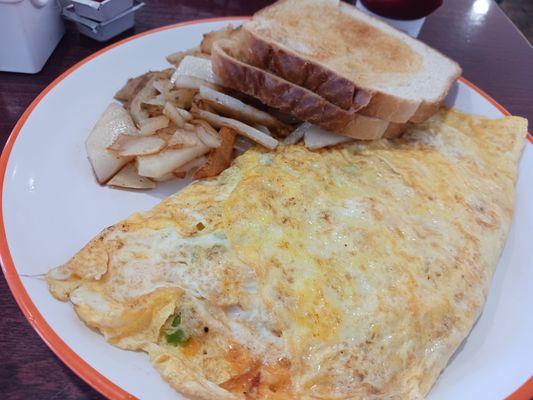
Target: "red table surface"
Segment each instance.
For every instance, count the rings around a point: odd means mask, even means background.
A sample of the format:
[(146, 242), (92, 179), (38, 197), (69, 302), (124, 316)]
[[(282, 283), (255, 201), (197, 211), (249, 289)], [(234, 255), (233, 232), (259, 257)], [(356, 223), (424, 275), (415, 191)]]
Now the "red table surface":
[[(533, 48), (492, 0), (445, 0), (444, 5), (427, 19), (419, 38), (460, 63), (465, 77), (483, 89), (513, 114), (523, 116), (533, 122)], [(0, 139), (3, 146), (17, 120), (28, 105), (54, 78), (78, 61), (107, 45), (122, 38), (157, 27), (182, 21), (220, 16), (250, 15), (271, 2), (260, 0), (215, 0), (211, 1), (145, 0), (146, 6), (137, 13), (135, 28), (104, 44), (99, 43), (79, 35), (73, 26), (68, 24), (66, 34), (41, 72), (34, 75), (0, 73)], [(0, 397), (7, 399), (99, 399), (104, 398), (70, 371), (48, 348), (26, 321), (11, 295), (4, 279), (0, 277)], [(488, 4), (487, 13), (475, 13), (480, 4)]]

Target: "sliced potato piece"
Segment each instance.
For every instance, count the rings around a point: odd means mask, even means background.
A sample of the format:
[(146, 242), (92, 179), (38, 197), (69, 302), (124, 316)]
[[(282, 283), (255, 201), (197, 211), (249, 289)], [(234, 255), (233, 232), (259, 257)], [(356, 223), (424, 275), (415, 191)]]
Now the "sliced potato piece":
[(110, 179), (113, 175), (132, 159), (132, 157), (122, 157), (106, 149), (122, 134), (129, 135), (138, 135), (138, 131), (129, 113), (120, 105), (116, 103), (111, 103), (100, 117), (87, 138), (85, 143), (87, 154), (94, 171), (96, 177), (99, 183), (104, 183)]
[(181, 88), (173, 91), (174, 96), (175, 96), (173, 101), (172, 99), (172, 103), (177, 107), (185, 109), (189, 109), (192, 104), (192, 100), (197, 91), (196, 89), (191, 89)]
[(178, 75), (174, 77), (172, 81), (175, 87), (179, 89), (190, 89), (199, 90), (201, 86), (206, 86), (214, 88), (217, 88), (217, 86), (209, 82), (196, 77), (185, 75)]
[[(155, 178), (151, 178), (155, 181), (158, 182), (163, 182), (178, 178), (177, 177), (173, 172), (170, 172), (160, 177)], [(147, 177), (146, 179), (148, 179)]]
[(169, 119), (166, 116), (163, 115), (159, 116), (145, 119), (140, 122), (140, 135), (147, 136), (155, 134), (157, 130), (162, 129), (168, 127), (169, 123)]
[(221, 145), (210, 152), (207, 160), (204, 165), (197, 170), (193, 175), (193, 179), (201, 179), (216, 176), (229, 167), (232, 159), (233, 147), (235, 142), (236, 134), (235, 130), (227, 127), (222, 127), (219, 133), (221, 140)]
[(198, 57), (187, 55), (182, 60), (171, 78), (171, 83), (175, 83), (175, 78), (179, 76), (187, 76), (203, 80), (216, 85), (220, 85), (221, 83), (214, 73), (212, 67), (211, 60), (208, 58)]
[(194, 159), (178, 168), (174, 171), (175, 174), (179, 174), (183, 173), (187, 174), (190, 171), (196, 170), (197, 169), (203, 165), (207, 160), (207, 156), (201, 156), (199, 157)]
[(196, 47), (191, 48), (184, 51), (179, 51), (171, 54), (166, 57), (166, 60), (170, 63), (177, 67), (178, 67), (182, 60), (188, 55), (199, 56), (201, 55), (201, 51), (200, 46), (196, 46)]
[[(148, 116), (148, 118), (152, 118), (157, 117), (162, 115), (162, 112), (163, 106), (159, 105), (155, 105), (146, 103), (143, 103), (143, 109), (147, 112)], [(144, 120), (138, 125), (140, 126)]]
[(173, 173), (175, 177), (179, 179), (183, 179), (187, 177), (187, 172), (185, 171), (174, 171)]
[(180, 148), (181, 149), (166, 149), (159, 153), (151, 155), (136, 157), (137, 167), (139, 175), (154, 178), (159, 178), (175, 170), (186, 163), (208, 152), (210, 148), (202, 143), (198, 143), (196, 146)]
[(124, 134), (118, 136), (114, 143), (107, 148), (118, 153), (118, 155), (127, 157), (130, 156), (136, 156), (152, 154), (159, 152), (166, 146), (166, 142), (162, 138), (155, 136), (122, 135)]
[(131, 101), (137, 94), (152, 78), (159, 79), (169, 79), (174, 71), (174, 68), (170, 68), (160, 71), (150, 71), (141, 75), (137, 77), (128, 79), (127, 83), (115, 94), (115, 99), (125, 102), (124, 106), (128, 109)]
[(215, 109), (211, 107), (210, 103), (196, 95), (193, 99), (192, 105), (191, 106), (190, 111), (193, 115), (195, 111), (202, 110), (208, 111), (212, 113), (216, 113)]
[(199, 96), (210, 104), (212, 108), (219, 112), (227, 114), (244, 122), (263, 125), (269, 127), (280, 127), (282, 123), (269, 114), (245, 103), (238, 99), (205, 86), (201, 86), (199, 90)]
[(183, 95), (180, 91), (180, 89), (175, 88), (173, 84), (167, 79), (162, 80), (157, 80), (153, 82), (154, 88), (159, 91), (164, 98), (168, 101), (174, 102), (179, 97)]
[(182, 148), (183, 147), (191, 147), (197, 145), (200, 141), (200, 140), (194, 131), (189, 131), (182, 129), (178, 128), (166, 143), (170, 147)]
[(335, 145), (355, 140), (352, 138), (348, 137), (335, 133), (324, 130), (316, 126), (312, 125), (305, 131), (304, 137), (304, 141), (305, 145), (308, 149), (313, 150), (321, 148)]
[(153, 189), (157, 185), (153, 181), (148, 178), (139, 176), (135, 167), (134, 163), (129, 163), (124, 167), (111, 179), (107, 183), (108, 186), (112, 186), (131, 189)]
[(175, 132), (177, 128), (177, 126), (172, 122), (170, 122), (168, 127), (158, 130), (155, 136), (159, 137), (167, 142), (172, 137)]
[(126, 102), (129, 102), (138, 92), (151, 78), (151, 72), (146, 73), (134, 78), (129, 78), (127, 82), (120, 90), (115, 93), (115, 99)]
[(267, 148), (272, 149), (276, 148), (278, 144), (278, 141), (272, 137), (252, 127), (234, 119), (223, 117), (205, 110), (197, 110), (196, 115), (200, 118), (205, 120), (214, 126), (220, 128), (224, 126), (232, 128), (240, 134), (262, 145)]

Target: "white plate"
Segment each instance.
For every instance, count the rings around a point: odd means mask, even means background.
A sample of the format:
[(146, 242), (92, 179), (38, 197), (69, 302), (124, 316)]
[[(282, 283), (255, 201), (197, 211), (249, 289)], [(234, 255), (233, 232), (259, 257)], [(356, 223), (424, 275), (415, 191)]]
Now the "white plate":
[[(31, 323), (60, 358), (99, 391), (111, 398), (128, 398), (130, 394), (142, 399), (174, 399), (179, 397), (160, 377), (150, 364), (145, 354), (120, 350), (106, 343), (101, 336), (86, 328), (76, 316), (70, 304), (58, 302), (49, 293), (41, 274), (64, 262), (101, 230), (135, 211), (146, 210), (177, 189), (175, 182), (148, 192), (124, 191), (97, 186), (85, 155), (84, 140), (98, 117), (127, 78), (147, 71), (166, 67), (165, 55), (197, 45), (203, 33), (221, 27), (229, 22), (240, 23), (240, 19), (230, 18), (188, 23), (156, 30), (127, 40), (111, 47), (72, 68), (56, 80), (30, 107), (18, 123), (2, 155), (0, 176), (3, 180), (0, 249), (4, 272), (16, 299)], [(529, 378), (533, 370), (533, 289), (533, 269), (531, 265), (531, 235), (533, 231), (533, 146), (528, 143), (521, 161), (514, 223), (495, 275), (484, 312), (467, 340), (440, 378), (430, 394), (429, 399), (501, 399), (514, 391)], [(492, 117), (501, 117), (506, 111), (473, 85), (463, 80), (455, 86), (447, 102), (465, 111)], [(530, 381), (529, 395), (533, 395), (533, 387)]]

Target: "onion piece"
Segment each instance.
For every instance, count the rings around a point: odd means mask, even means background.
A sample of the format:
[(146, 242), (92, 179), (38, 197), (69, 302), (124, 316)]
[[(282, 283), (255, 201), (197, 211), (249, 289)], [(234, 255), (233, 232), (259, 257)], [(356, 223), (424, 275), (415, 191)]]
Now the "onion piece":
[(152, 85), (157, 91), (166, 96), (172, 87), (171, 83), (167, 80), (153, 80)]
[(144, 102), (143, 103), (143, 104), (159, 106), (163, 106), (165, 103), (166, 101), (166, 97), (162, 94), (160, 94), (155, 97)]
[(273, 149), (277, 147), (278, 141), (272, 137), (252, 127), (234, 119), (223, 117), (205, 110), (197, 110), (196, 115), (210, 123), (212, 125), (218, 128), (225, 126), (232, 128), (240, 134), (247, 137), (269, 149)]
[(159, 178), (175, 170), (179, 167), (196, 158), (209, 152), (210, 148), (202, 143), (200, 143), (195, 146), (176, 149), (168, 149), (156, 154), (144, 156), (140, 156), (136, 158), (137, 168), (139, 175), (154, 178)]
[(165, 116), (160, 116), (149, 118), (142, 120), (140, 124), (140, 135), (147, 136), (155, 134), (157, 130), (162, 129), (168, 127), (169, 123), (169, 119)]
[(149, 178), (143, 177), (138, 174), (134, 164), (133, 163), (129, 163), (116, 174), (112, 179), (107, 182), (107, 185), (117, 187), (132, 189), (151, 189), (155, 188), (156, 184), (151, 180)]
[(152, 85), (153, 79), (152, 79), (134, 96), (129, 105), (129, 110), (133, 119), (138, 126), (141, 122), (149, 117), (148, 112), (142, 109), (142, 104), (147, 102), (157, 96), (157, 91)]
[(168, 101), (178, 103), (190, 103), (194, 94), (187, 89), (180, 89), (174, 88), (174, 85), (168, 80), (155, 80), (153, 83), (154, 88), (159, 91), (164, 98)]
[(307, 130), (308, 131), (312, 126), (312, 124), (306, 122), (301, 124), (292, 132), (285, 138), (283, 143), (286, 145), (292, 145), (298, 143), (304, 136)]
[(193, 115), (188, 111), (182, 108), (177, 108), (177, 112), (187, 121), (189, 121), (193, 119)]
[(220, 139), (216, 136), (214, 136), (204, 128), (200, 126), (199, 126), (196, 131), (197, 135), (199, 138), (203, 143), (211, 148), (215, 148), (219, 147), (221, 143)]
[(305, 145), (308, 149), (313, 150), (329, 146), (331, 146), (355, 140), (352, 138), (348, 137), (335, 133), (324, 130), (316, 126), (312, 125), (305, 132), (304, 137), (304, 141)]
[(169, 102), (164, 104), (163, 114), (166, 116), (179, 127), (183, 128), (186, 121), (192, 120), (193, 116), (188, 111), (176, 107)]
[(196, 129), (196, 133), (198, 137), (203, 143), (212, 148), (216, 148), (221, 145), (221, 141), (218, 132), (205, 121), (203, 120), (193, 120), (197, 125)]
[(156, 153), (163, 149), (166, 145), (166, 141), (156, 136), (146, 136), (130, 135), (120, 134), (112, 145), (106, 149), (117, 152), (119, 156), (125, 157), (132, 156), (136, 156), (152, 154)]
[(272, 136), (272, 134), (268, 127), (265, 126), (260, 124), (254, 124), (253, 127), (266, 134)]
[(199, 89), (199, 97), (207, 101), (216, 111), (228, 114), (232, 117), (248, 123), (264, 125), (268, 127), (280, 127), (282, 124), (275, 118), (269, 114), (245, 103), (238, 99), (205, 86), (201, 86)]

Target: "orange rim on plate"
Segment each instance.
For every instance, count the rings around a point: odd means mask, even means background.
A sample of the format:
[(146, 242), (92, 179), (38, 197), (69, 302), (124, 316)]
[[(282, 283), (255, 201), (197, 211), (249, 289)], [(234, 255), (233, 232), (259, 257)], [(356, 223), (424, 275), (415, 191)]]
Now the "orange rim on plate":
[[(240, 19), (249, 19), (247, 16), (225, 17), (194, 20), (156, 28), (121, 40), (96, 52), (75, 64), (63, 73), (52, 82), (36, 97), (18, 120), (7, 141), (0, 157), (0, 186), (2, 190), (0, 194), (0, 260), (2, 264), (2, 269), (9, 287), (15, 299), (27, 320), (53, 352), (71, 369), (81, 378), (107, 398), (114, 399), (126, 399), (131, 400), (136, 398), (101, 374), (84, 360), (69, 347), (64, 342), (49, 325), (34, 304), (26, 291), (18, 274), (10, 253), (6, 235), (3, 217), (3, 186), (9, 157), (14, 144), (23, 126), (34, 109), (53, 88), (76, 70), (89, 61), (117, 46), (146, 35), (182, 26), (211, 22)], [(507, 398), (507, 400), (530, 400), (533, 395), (533, 376), (527, 382)], [(508, 111), (487, 94), (465, 78), (459, 80), (478, 93), (505, 115), (511, 115)], [(533, 145), (533, 137), (528, 135), (529, 140)]]

